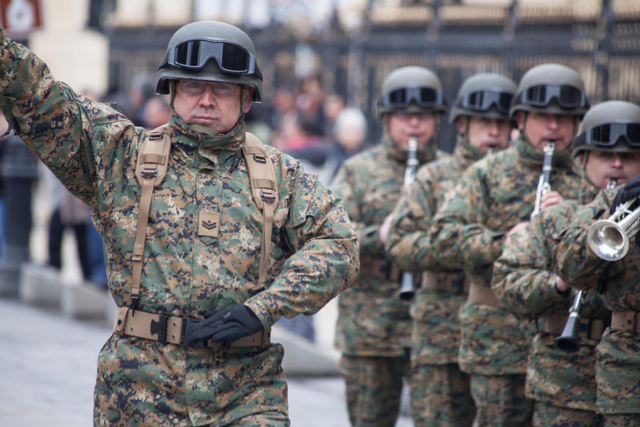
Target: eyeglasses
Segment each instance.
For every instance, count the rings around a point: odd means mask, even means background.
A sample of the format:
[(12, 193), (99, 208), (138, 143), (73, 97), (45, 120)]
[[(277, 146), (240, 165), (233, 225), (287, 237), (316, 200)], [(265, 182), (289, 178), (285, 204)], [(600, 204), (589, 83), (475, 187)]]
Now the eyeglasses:
[(390, 107), (394, 109), (403, 109), (408, 107), (412, 101), (422, 108), (430, 108), (444, 104), (443, 103), (443, 96), (441, 92), (428, 87), (407, 87), (394, 90), (383, 96), (378, 101), (378, 107)]
[(589, 144), (602, 147), (610, 147), (616, 144), (621, 137), (631, 146), (640, 147), (640, 123), (612, 123), (597, 126), (590, 128), (583, 132), (575, 138), (575, 145)]
[(589, 104), (583, 91), (573, 86), (567, 85), (545, 84), (547, 85), (537, 85), (529, 87), (517, 95), (513, 101), (514, 105), (522, 103), (536, 107), (545, 107), (555, 98), (561, 108), (567, 109), (584, 108), (588, 108)]
[(226, 96), (234, 94), (236, 89), (236, 87), (239, 85), (221, 82), (212, 82), (197, 80), (186, 80), (182, 79), (180, 82), (181, 90), (187, 93), (198, 94), (203, 93), (207, 85), (211, 85), (211, 89), (214, 94), (221, 96)]
[(495, 106), (498, 111), (503, 114), (508, 115), (511, 104), (513, 98), (513, 94), (496, 90), (488, 89), (465, 94), (461, 97), (456, 104), (456, 106), (473, 111), (484, 112), (490, 110), (492, 106)]
[(238, 75), (254, 75), (262, 81), (262, 75), (257, 65), (255, 56), (241, 45), (223, 39), (205, 38), (193, 39), (184, 41), (170, 47), (164, 59), (158, 68), (162, 68), (165, 64), (189, 70), (199, 70), (204, 67), (209, 59), (215, 59), (221, 71), (227, 74)]

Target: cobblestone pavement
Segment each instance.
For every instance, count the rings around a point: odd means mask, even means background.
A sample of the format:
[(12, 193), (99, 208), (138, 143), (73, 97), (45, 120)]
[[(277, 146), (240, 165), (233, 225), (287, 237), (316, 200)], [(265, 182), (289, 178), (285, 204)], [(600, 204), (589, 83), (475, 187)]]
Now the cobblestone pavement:
[[(62, 317), (58, 312), (29, 306), (14, 300), (0, 299), (0, 427), (86, 427), (92, 425), (92, 398), (98, 352), (110, 334), (110, 329), (105, 324), (73, 320)], [(340, 378), (290, 378), (289, 383), (289, 403), (290, 415), (293, 427), (349, 427), (344, 398), (344, 384)], [(395, 427), (409, 427), (413, 425), (409, 418), (403, 416)]]

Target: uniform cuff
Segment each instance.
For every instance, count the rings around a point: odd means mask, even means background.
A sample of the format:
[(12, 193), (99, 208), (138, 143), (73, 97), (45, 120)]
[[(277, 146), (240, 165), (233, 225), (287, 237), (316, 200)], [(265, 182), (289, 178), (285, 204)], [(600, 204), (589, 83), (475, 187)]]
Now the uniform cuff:
[(248, 300), (244, 302), (244, 305), (250, 309), (258, 318), (261, 322), (265, 330), (269, 328), (281, 317), (281, 313), (276, 309), (272, 307), (263, 299), (264, 295), (264, 292), (260, 294), (261, 298), (253, 298)]

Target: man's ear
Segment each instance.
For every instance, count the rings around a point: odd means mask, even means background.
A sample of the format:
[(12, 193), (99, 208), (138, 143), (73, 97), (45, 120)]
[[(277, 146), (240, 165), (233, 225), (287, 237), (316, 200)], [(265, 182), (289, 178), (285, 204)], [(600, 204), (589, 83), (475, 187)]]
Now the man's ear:
[(243, 111), (245, 114), (248, 113), (251, 107), (253, 97), (254, 89), (253, 87), (247, 86), (245, 102), (244, 103)]
[(466, 131), (465, 126), (465, 119), (463, 116), (459, 116), (458, 118), (457, 116), (456, 123), (457, 129), (459, 134), (463, 135)]
[(523, 130), (524, 126), (524, 113), (521, 111), (517, 111), (516, 114), (516, 120), (517, 126), (519, 130)]

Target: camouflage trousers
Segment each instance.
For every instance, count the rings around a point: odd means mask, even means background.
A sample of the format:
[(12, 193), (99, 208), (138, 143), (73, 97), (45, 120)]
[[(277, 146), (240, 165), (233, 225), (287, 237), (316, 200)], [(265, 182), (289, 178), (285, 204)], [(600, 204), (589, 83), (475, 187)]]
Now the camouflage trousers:
[(614, 415), (613, 414), (609, 415), (604, 415), (604, 427), (640, 427), (640, 414)]
[[(267, 413), (256, 415), (247, 416), (237, 420), (228, 426), (230, 427), (290, 427), (290, 422), (288, 417), (280, 413), (274, 413)], [(210, 424), (209, 427), (216, 427), (220, 424)]]
[(475, 405), (471, 395), (468, 374), (461, 372), (457, 364), (435, 365), (422, 364), (413, 368), (409, 378), (411, 393), (412, 415), (415, 427), (471, 427), (475, 414)]
[(403, 384), (402, 379), (408, 372), (409, 362), (407, 357), (378, 357), (350, 356), (342, 355), (339, 366), (346, 382), (346, 398), (350, 421), (353, 427), (394, 427), (399, 411), (401, 393)]
[(525, 374), (499, 375), (479, 375), (471, 374), (471, 391), (476, 407), (476, 417), (477, 427), (527, 427), (531, 426), (533, 407), (533, 402), (525, 397)]
[(594, 412), (554, 406), (537, 401), (534, 403), (533, 424), (534, 427), (603, 427), (604, 423), (603, 417)]

